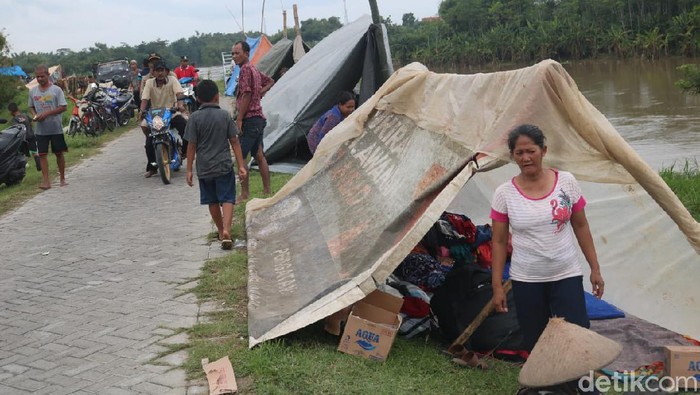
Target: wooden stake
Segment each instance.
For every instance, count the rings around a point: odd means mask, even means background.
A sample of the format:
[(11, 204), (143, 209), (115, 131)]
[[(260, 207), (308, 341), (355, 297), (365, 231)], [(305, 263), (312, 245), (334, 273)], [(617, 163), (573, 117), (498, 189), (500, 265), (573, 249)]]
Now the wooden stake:
[(293, 4), (293, 9), (294, 23), (295, 35), (298, 36), (301, 34), (300, 31), (300, 26), (298, 14), (297, 4)]
[(285, 39), (288, 38), (287, 33), (287, 14), (286, 10), (283, 10), (283, 36)]
[[(452, 353), (456, 350), (460, 349), (463, 344), (467, 341), (494, 309), (493, 305), (490, 300), (482, 309), (481, 311), (467, 327), (459, 337), (455, 339), (448, 349), (448, 352)], [(506, 297), (512, 286), (511, 280), (507, 280), (503, 286)]]
[(381, 20), (376, 0), (369, 0), (371, 11), (372, 19), (374, 24), (378, 24), (377, 25), (381, 23)]

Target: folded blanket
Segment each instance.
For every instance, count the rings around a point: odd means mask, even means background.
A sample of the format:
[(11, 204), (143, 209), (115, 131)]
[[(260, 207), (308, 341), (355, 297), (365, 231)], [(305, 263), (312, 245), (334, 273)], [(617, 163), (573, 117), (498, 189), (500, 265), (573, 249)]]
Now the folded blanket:
[(601, 299), (596, 298), (595, 296), (587, 292), (584, 292), (585, 296), (585, 301), (589, 319), (592, 320), (598, 320), (614, 318), (621, 318), (625, 317), (625, 313), (616, 307)]

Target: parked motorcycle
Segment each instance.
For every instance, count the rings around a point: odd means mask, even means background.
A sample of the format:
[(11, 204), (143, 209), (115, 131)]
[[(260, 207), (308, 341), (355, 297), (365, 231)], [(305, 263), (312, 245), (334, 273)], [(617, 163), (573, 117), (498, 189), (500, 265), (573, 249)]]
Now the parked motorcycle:
[(83, 97), (83, 99), (87, 101), (87, 106), (96, 114), (102, 126), (102, 131), (106, 129), (112, 132), (117, 125), (117, 118), (112, 109), (112, 99), (103, 89), (96, 84), (92, 83)]
[[(21, 144), (25, 140), (26, 132), (25, 126), (21, 124), (16, 124), (0, 132), (0, 185), (4, 183), (8, 186), (18, 184), (25, 177), (27, 160), (25, 154), (21, 152)], [(8, 120), (1, 119), (0, 123), (6, 123)]]
[(198, 103), (195, 96), (193, 81), (193, 77), (185, 77), (178, 79), (183, 89), (184, 101), (190, 114), (198, 109)]
[(182, 140), (176, 130), (172, 130), (170, 126), (175, 109), (161, 108), (153, 108), (146, 112), (145, 116), (149, 129), (150, 136), (155, 150), (156, 163), (152, 164), (158, 168), (161, 179), (164, 184), (169, 184), (171, 179), (171, 171), (178, 171), (182, 164), (182, 158), (180, 154), (182, 147)]
[(68, 126), (67, 135), (72, 136), (82, 133), (88, 136), (95, 137), (104, 132), (107, 126), (107, 122), (101, 114), (100, 104), (86, 100), (80, 100), (68, 95), (69, 100), (73, 101), (74, 104)]
[(103, 88), (111, 100), (111, 109), (117, 120), (117, 123), (122, 126), (126, 126), (131, 118), (135, 116), (135, 111), (138, 107), (134, 101), (134, 97), (132, 93), (128, 92), (129, 80), (125, 77), (114, 78), (113, 83), (116, 88)]

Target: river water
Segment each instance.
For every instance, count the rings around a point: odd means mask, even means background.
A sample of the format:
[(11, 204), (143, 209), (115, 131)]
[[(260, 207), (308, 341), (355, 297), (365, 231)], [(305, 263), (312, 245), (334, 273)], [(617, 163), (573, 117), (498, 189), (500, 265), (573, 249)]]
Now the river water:
[(700, 97), (683, 93), (673, 84), (683, 76), (677, 68), (680, 64), (689, 63), (700, 64), (700, 59), (672, 58), (652, 62), (637, 60), (603, 60), (572, 62), (563, 65), (575, 81), (583, 94), (611, 123), (623, 137), (641, 156), (651, 167), (658, 170), (675, 164), (675, 168), (682, 167), (687, 160), (695, 167), (700, 159)]

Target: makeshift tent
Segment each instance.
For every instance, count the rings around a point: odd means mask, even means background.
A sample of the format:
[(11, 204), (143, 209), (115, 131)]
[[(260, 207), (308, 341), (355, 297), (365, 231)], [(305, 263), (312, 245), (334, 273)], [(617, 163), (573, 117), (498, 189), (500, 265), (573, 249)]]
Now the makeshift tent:
[[(246, 37), (246, 41), (250, 47), (249, 57), (249, 61), (254, 65), (271, 49), (272, 45), (267, 37), (264, 34), (256, 38)], [(235, 91), (240, 71), (240, 67), (238, 65), (234, 65), (231, 74), (226, 82), (225, 93), (226, 96), (233, 96)]]
[[(311, 156), (306, 140), (306, 134), (320, 116), (334, 105), (340, 91), (351, 91), (361, 79), (360, 102), (366, 101), (386, 79), (380, 75), (382, 68), (379, 59), (386, 59), (385, 69), (392, 70), (390, 53), (380, 58), (377, 48), (377, 40), (383, 40), (386, 35), (383, 25), (381, 35), (369, 16), (364, 16), (332, 33), (320, 42), (278, 81), (263, 98), (262, 107), (267, 120), (267, 124), (264, 134), (265, 155), (269, 163), (276, 163), (298, 164), (295, 171), (308, 161)], [(383, 48), (390, 48), (387, 42)]]
[(299, 35), (294, 41), (284, 38), (275, 43), (266, 55), (260, 59), (256, 67), (259, 71), (272, 78), (277, 82), (280, 77), (280, 71), (283, 66), (289, 69), (301, 58), (301, 56), (311, 49), (302, 41)]
[[(62, 78), (62, 70), (60, 65), (55, 65), (57, 66), (52, 66), (48, 68), (48, 71), (49, 77), (52, 83), (56, 82)], [(37, 82), (36, 78), (34, 78), (28, 83), (24, 85), (29, 89), (32, 89), (33, 87), (38, 86), (38, 82)]]
[(655, 171), (651, 169), (615, 130), (606, 118), (589, 103), (560, 64), (549, 60), (527, 68), (503, 72), (470, 75), (436, 74), (415, 63), (397, 71), (374, 96), (324, 137), (312, 160), (271, 199), (249, 201), (246, 212), (249, 262), (249, 346), (253, 346), (311, 324), (363, 298), (387, 278), (445, 210), (464, 213), (477, 224), (488, 223), (491, 196), (496, 187), (518, 173), (517, 167), (511, 163), (506, 143), (507, 132), (521, 123), (541, 125), (549, 144), (544, 166), (570, 171), (579, 179), (588, 204), (586, 210), (606, 283), (605, 299), (631, 314), (683, 334), (700, 338), (700, 298), (696, 297), (700, 273), (700, 226)]
[(24, 72), (20, 66), (14, 65), (16, 66), (6, 67), (0, 67), (0, 75), (9, 76), (17, 76), (25, 78), (27, 77), (27, 74)]

